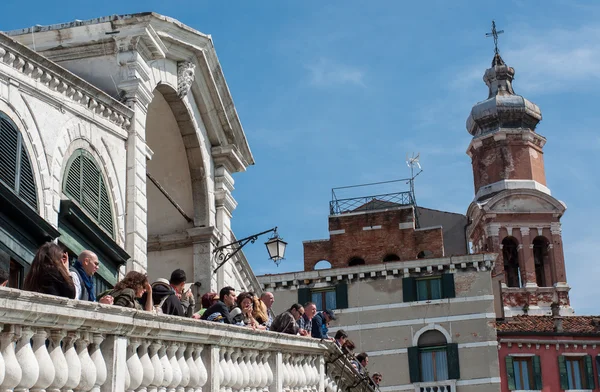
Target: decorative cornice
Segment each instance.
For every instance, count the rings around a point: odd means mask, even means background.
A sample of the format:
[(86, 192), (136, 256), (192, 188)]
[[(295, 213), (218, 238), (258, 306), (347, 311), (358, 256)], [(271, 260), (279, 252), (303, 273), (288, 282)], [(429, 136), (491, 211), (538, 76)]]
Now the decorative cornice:
[(178, 96), (181, 98), (185, 97), (188, 93), (194, 81), (195, 69), (195, 64), (191, 62), (187, 61), (182, 61), (177, 63), (177, 70), (178, 92)]
[(48, 60), (24, 46), (17, 43), (0, 32), (0, 62), (9, 66), (43, 86), (62, 95), (72, 102), (79, 104), (86, 108), (91, 112), (120, 127), (127, 130), (131, 124), (132, 111), (124, 105), (100, 90), (61, 67)]

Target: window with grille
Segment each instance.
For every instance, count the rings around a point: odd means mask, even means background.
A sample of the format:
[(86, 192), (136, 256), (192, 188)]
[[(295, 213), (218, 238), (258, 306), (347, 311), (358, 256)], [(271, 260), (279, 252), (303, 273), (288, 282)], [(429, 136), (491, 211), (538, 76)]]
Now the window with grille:
[(35, 182), (31, 162), (24, 145), (22, 135), (19, 131), (16, 126), (4, 113), (0, 112), (0, 181), (19, 196), (20, 199), (37, 211), (37, 198)]
[(71, 156), (63, 182), (63, 192), (74, 201), (89, 215), (113, 238), (114, 234), (112, 211), (108, 194), (101, 172), (92, 156), (84, 150), (79, 149)]

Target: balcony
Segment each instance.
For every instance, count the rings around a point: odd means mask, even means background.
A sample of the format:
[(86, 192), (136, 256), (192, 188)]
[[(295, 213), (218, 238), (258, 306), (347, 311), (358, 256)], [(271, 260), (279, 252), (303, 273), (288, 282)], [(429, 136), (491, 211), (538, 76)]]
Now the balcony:
[[(0, 391), (21, 392), (203, 392), (331, 392), (361, 383), (359, 377), (334, 344), (313, 339), (177, 317), (161, 315), (119, 307), (73, 300), (0, 287)], [(356, 392), (368, 392), (371, 388), (362, 384)]]
[(415, 392), (456, 392), (456, 380), (446, 380), (442, 381), (430, 382), (416, 383), (414, 384), (415, 388)]

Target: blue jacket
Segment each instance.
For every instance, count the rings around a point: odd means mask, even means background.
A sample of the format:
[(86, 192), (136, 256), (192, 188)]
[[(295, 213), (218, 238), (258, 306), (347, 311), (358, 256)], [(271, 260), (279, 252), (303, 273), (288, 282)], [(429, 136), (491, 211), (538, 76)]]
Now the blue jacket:
[(326, 323), (325, 317), (321, 311), (312, 319), (312, 324), (311, 335), (313, 338), (324, 339), (328, 338), (327, 332), (328, 330)]

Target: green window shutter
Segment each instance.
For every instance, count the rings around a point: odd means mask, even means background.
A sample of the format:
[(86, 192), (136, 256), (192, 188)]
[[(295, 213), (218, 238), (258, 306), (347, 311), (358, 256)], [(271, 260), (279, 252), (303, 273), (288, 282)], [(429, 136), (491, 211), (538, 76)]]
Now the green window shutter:
[(409, 277), (404, 277), (402, 281), (403, 291), (403, 301), (406, 302), (411, 302), (416, 301), (416, 283), (415, 278)]
[(338, 283), (336, 286), (336, 309), (343, 309), (348, 308), (348, 287), (347, 283), (343, 282), (345, 283)]
[(598, 380), (600, 384), (600, 356), (596, 356), (596, 365)]
[(541, 367), (540, 356), (535, 355), (537, 356), (533, 356), (533, 369), (535, 385), (535, 389), (538, 390), (542, 390), (543, 388), (542, 378)]
[(37, 209), (37, 199), (35, 183), (32, 167), (28, 156), (24, 146), (22, 144), (21, 149), (20, 164), (19, 169), (18, 196), (28, 204), (36, 209)]
[(302, 305), (303, 305), (310, 301), (311, 299), (311, 293), (309, 288), (300, 288), (298, 291), (298, 303)]
[(585, 367), (585, 377), (587, 381), (587, 384), (586, 389), (592, 390), (595, 389), (595, 379), (594, 375), (593, 366), (592, 356), (588, 355), (584, 357)]
[(559, 356), (558, 359), (559, 369), (560, 381), (560, 385), (562, 390), (568, 390), (569, 388), (567, 372), (566, 368), (565, 357), (563, 356)]
[(508, 389), (511, 391), (516, 390), (515, 377), (513, 361), (513, 358), (510, 356), (506, 356), (505, 359), (507, 378)]
[(448, 370), (448, 379), (460, 379), (460, 368), (459, 359), (458, 344), (454, 343), (448, 343), (447, 346)]
[(409, 372), (410, 378), (410, 382), (413, 383), (421, 382), (420, 372), (420, 368), (419, 347), (409, 347), (408, 350)]
[(442, 274), (442, 288), (443, 298), (455, 298), (455, 289), (454, 274), (448, 273), (444, 274)]

